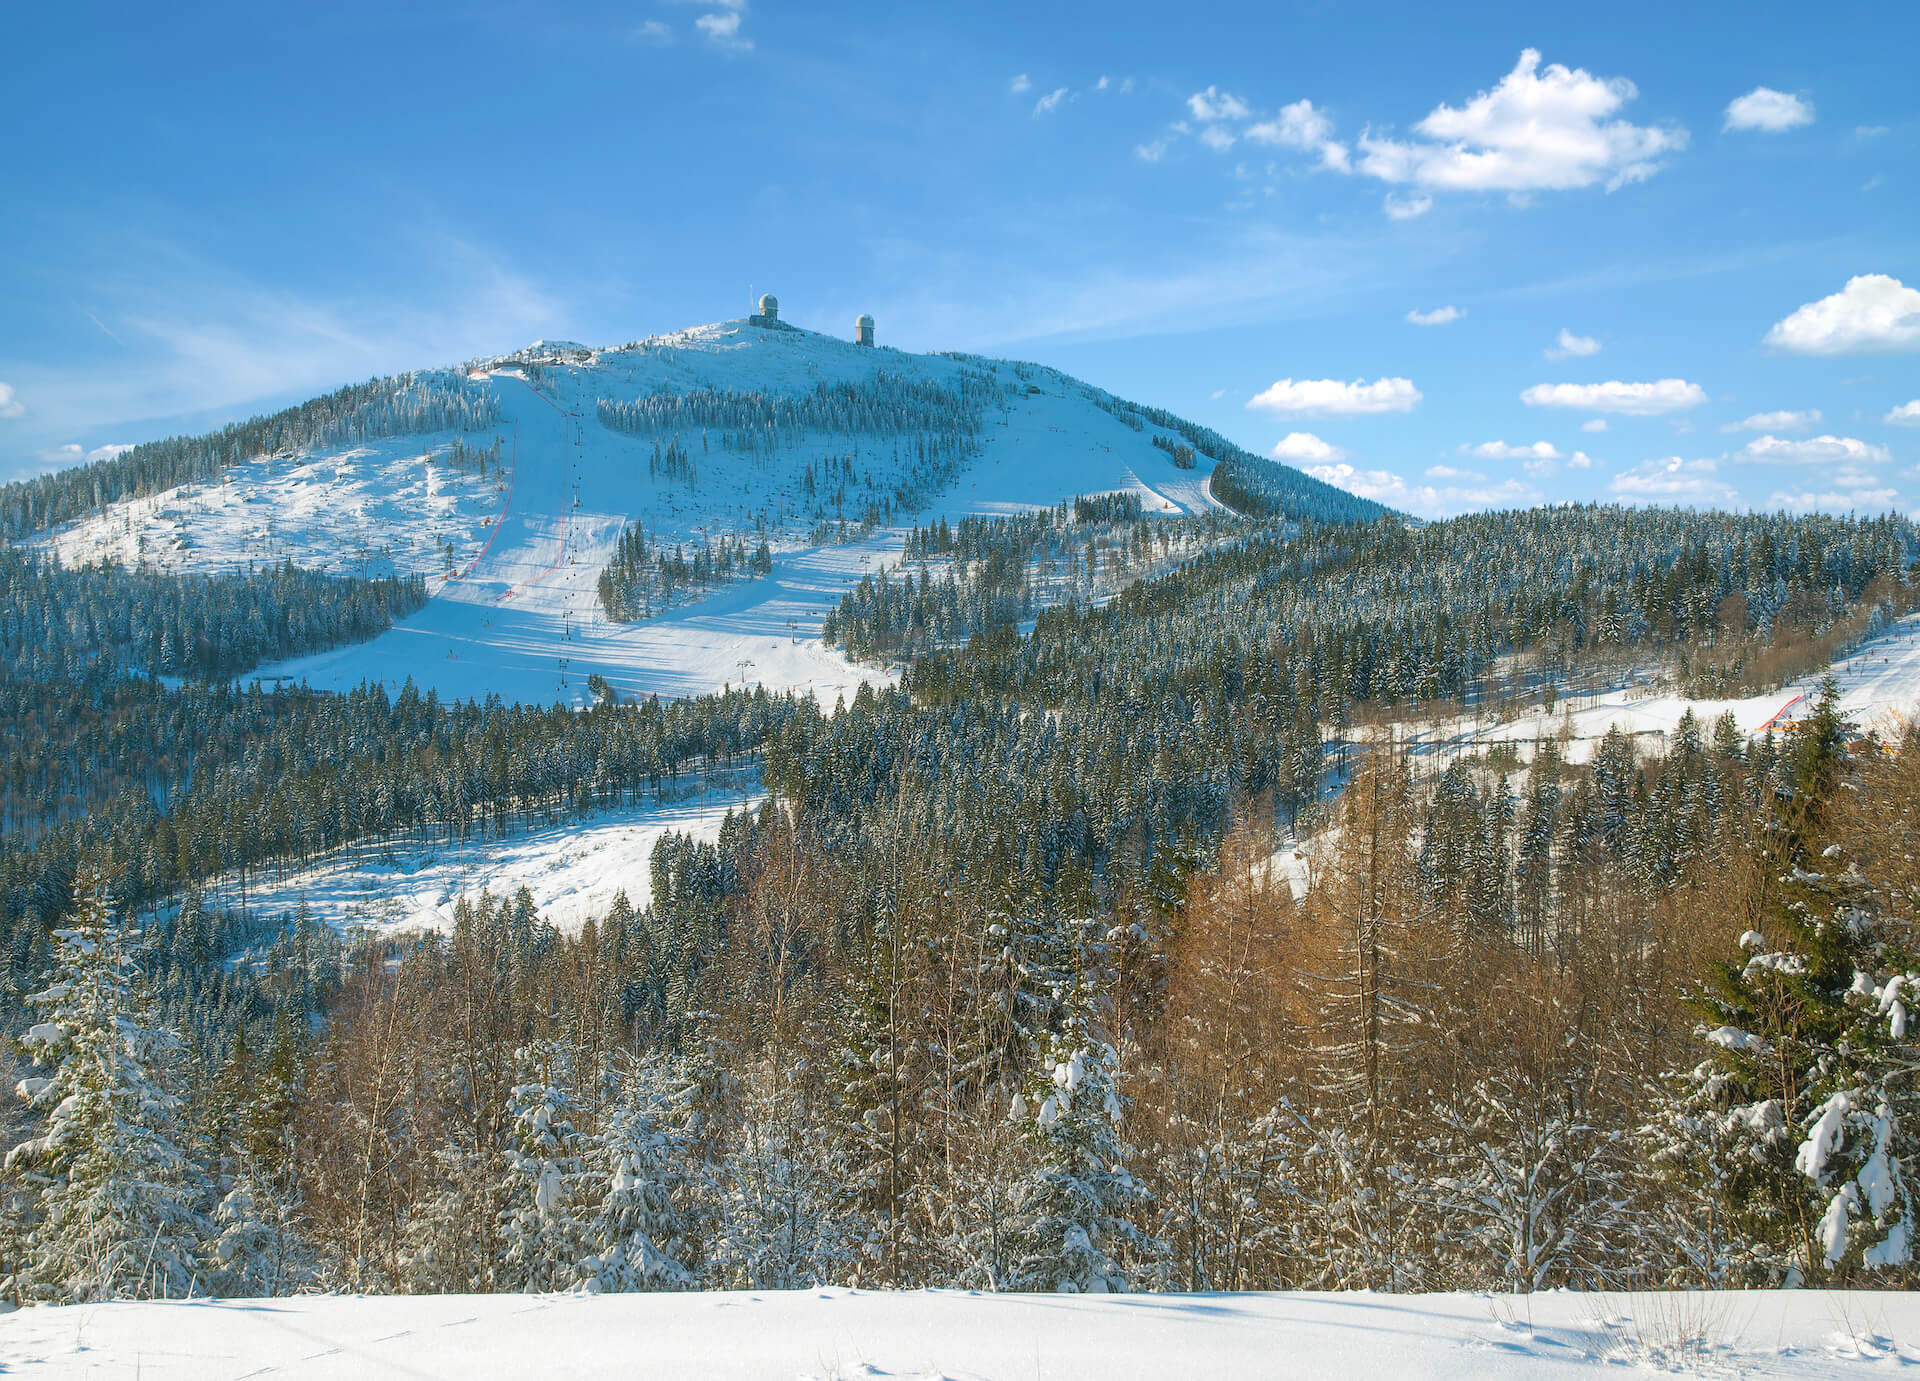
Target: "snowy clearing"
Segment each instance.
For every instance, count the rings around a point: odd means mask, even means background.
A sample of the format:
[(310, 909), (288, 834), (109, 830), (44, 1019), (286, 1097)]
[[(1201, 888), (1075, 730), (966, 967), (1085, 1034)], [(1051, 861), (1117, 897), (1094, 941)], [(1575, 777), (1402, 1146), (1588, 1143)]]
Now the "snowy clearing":
[(1848, 1378), (1920, 1362), (1920, 1299), (1907, 1293), (1805, 1292), (1505, 1296), (1325, 1294), (1050, 1296), (926, 1292), (897, 1294), (825, 1289), (799, 1292), (553, 1296), (304, 1297), (256, 1301), (115, 1304), (26, 1309), (0, 1318), (0, 1348), (9, 1377), (103, 1381), (398, 1378), (474, 1381), (534, 1377), (757, 1381), (905, 1381), (1160, 1381), (1183, 1377), (1509, 1378), (1585, 1373)]
[[(1736, 700), (1690, 700), (1677, 694), (1622, 688), (1596, 695), (1571, 694), (1551, 711), (1527, 714), (1504, 722), (1466, 717), (1421, 726), (1412, 741), (1424, 754), (1477, 751), (1502, 742), (1517, 745), (1523, 761), (1531, 758), (1530, 745), (1571, 730), (1565, 756), (1571, 762), (1589, 761), (1595, 744), (1614, 727), (1658, 750), (1690, 708), (1707, 733), (1715, 719), (1730, 710), (1744, 733), (1753, 734), (1806, 717), (1817, 698), (1824, 672), (1810, 675), (1768, 695)], [(1895, 733), (1903, 722), (1920, 715), (1920, 614), (1910, 614), (1831, 666), (1842, 691), (1841, 709), (1864, 730)]]
[[(476, 899), (483, 890), (505, 899), (525, 885), (541, 918), (570, 933), (590, 918), (604, 918), (623, 889), (636, 912), (651, 901), (650, 861), (655, 844), (670, 830), (712, 843), (727, 813), (756, 808), (766, 797), (754, 777), (744, 776), (732, 786), (701, 791), (677, 801), (632, 806), (503, 837), (426, 847), (387, 844), (356, 845), (278, 880), (251, 879), (244, 902), (248, 913), (274, 915), (293, 912), (304, 902), (316, 920), (340, 930), (450, 930), (458, 899)], [(205, 901), (221, 909), (240, 910), (238, 882), (228, 877), (205, 888)]]

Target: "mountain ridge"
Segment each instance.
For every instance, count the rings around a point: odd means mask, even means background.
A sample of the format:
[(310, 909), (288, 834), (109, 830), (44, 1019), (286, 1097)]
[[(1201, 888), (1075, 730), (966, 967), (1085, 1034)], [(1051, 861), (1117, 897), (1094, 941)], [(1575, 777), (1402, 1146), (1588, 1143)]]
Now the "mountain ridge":
[[(1201, 425), (1120, 398), (1052, 367), (955, 352), (920, 355), (737, 318), (602, 348), (549, 339), (513, 351), (351, 386), (201, 438), (168, 438), (83, 469), (0, 489), (0, 530), (78, 565), (107, 560), (192, 573), (273, 561), (364, 577), (423, 572), (433, 588), (430, 606), (371, 643), (264, 669), (261, 674), (343, 689), (366, 678), (470, 694), (583, 704), (589, 674), (624, 693), (688, 694), (740, 683), (839, 694), (878, 678), (817, 643), (820, 617), (860, 577), (898, 560), (908, 523), (1049, 508), (1082, 494), (1131, 493), (1147, 515), (1198, 515), (1225, 509), (1218, 483), (1246, 510), (1302, 521), (1369, 521), (1387, 510), (1239, 448)], [(701, 588), (705, 596), (641, 623), (611, 624), (595, 596), (598, 575), (637, 531), (640, 546), (693, 569), (711, 553), (764, 546), (761, 578)]]

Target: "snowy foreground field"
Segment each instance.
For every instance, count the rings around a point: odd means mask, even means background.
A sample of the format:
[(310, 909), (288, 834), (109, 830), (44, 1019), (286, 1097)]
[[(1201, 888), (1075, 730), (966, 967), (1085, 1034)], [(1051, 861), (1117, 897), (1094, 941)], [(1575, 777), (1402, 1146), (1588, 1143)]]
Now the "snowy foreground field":
[(1504, 1296), (1324, 1294), (1054, 1296), (822, 1291), (807, 1292), (557, 1296), (308, 1297), (250, 1302), (131, 1303), (31, 1309), (0, 1317), (0, 1374), (12, 1377), (232, 1381), (242, 1378), (431, 1378), (442, 1381), (547, 1377), (747, 1381), (881, 1381), (1153, 1381), (1185, 1377), (1505, 1378), (1574, 1374), (1811, 1377), (1865, 1376), (1920, 1362), (1920, 1296), (1847, 1292)]

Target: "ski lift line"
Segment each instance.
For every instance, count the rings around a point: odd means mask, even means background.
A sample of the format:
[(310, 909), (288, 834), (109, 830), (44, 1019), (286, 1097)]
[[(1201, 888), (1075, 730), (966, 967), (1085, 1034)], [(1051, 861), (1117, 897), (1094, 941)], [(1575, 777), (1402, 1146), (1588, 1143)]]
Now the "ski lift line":
[(492, 521), (487, 541), (466, 568), (452, 579), (458, 581), (468, 577), (485, 557), (498, 536), (511, 505), (517, 471), (517, 423), (514, 430), (513, 446), (509, 463), (509, 481), (505, 498), (501, 508)]

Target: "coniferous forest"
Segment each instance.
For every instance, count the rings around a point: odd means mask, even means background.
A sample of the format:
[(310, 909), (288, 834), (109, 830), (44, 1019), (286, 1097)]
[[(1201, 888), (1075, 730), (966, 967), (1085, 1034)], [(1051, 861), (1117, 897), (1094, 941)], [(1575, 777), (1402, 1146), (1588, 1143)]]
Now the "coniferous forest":
[[(1452, 748), (1412, 736), (1413, 722), (1536, 712), (1582, 690), (1651, 674), (1699, 698), (1760, 694), (1820, 668), (1914, 608), (1920, 533), (1905, 520), (1562, 507), (1417, 525), (1367, 511), (1290, 516), (1214, 433), (1115, 401), (1174, 454), (1206, 455), (1237, 513), (1164, 521), (1110, 496), (1028, 515), (913, 528), (900, 569), (862, 581), (829, 616), (825, 636), (856, 658), (900, 665), (899, 685), (832, 705), (760, 691), (565, 710), (364, 687), (343, 696), (246, 680), (263, 662), (373, 636), (426, 599), (420, 580), (342, 581), (283, 566), (204, 578), (58, 564), (0, 549), (0, 1008), (15, 1061), (0, 1198), (0, 1278), (19, 1301), (260, 1294), (942, 1285), (993, 1290), (1646, 1288), (1666, 1285), (1913, 1284), (1920, 1051), (1909, 1023), (1920, 975), (1920, 734), (1875, 738), (1846, 721), (1831, 683), (1795, 732), (1748, 737), (1731, 718), (1688, 714), (1674, 734)], [(208, 902), (332, 852), (511, 835), (746, 768), (771, 792), (706, 841), (671, 833), (605, 914), (563, 933), (522, 893), (460, 900), (451, 934), (340, 935), (306, 915)], [(601, 405), (608, 425), (647, 436), (708, 427), (777, 443), (816, 413), (858, 430), (885, 399), (829, 388), (795, 401), (724, 393)], [(182, 443), (5, 496), (11, 535), (221, 463), (227, 443)], [(669, 555), (633, 526), (599, 587), (609, 617), (637, 619), (682, 588), (765, 572), (766, 546)], [(250, 426), (297, 439), (446, 424), (459, 382), (417, 379), (416, 413), (353, 392)], [(963, 444), (983, 402), (965, 390), (913, 397)]]

